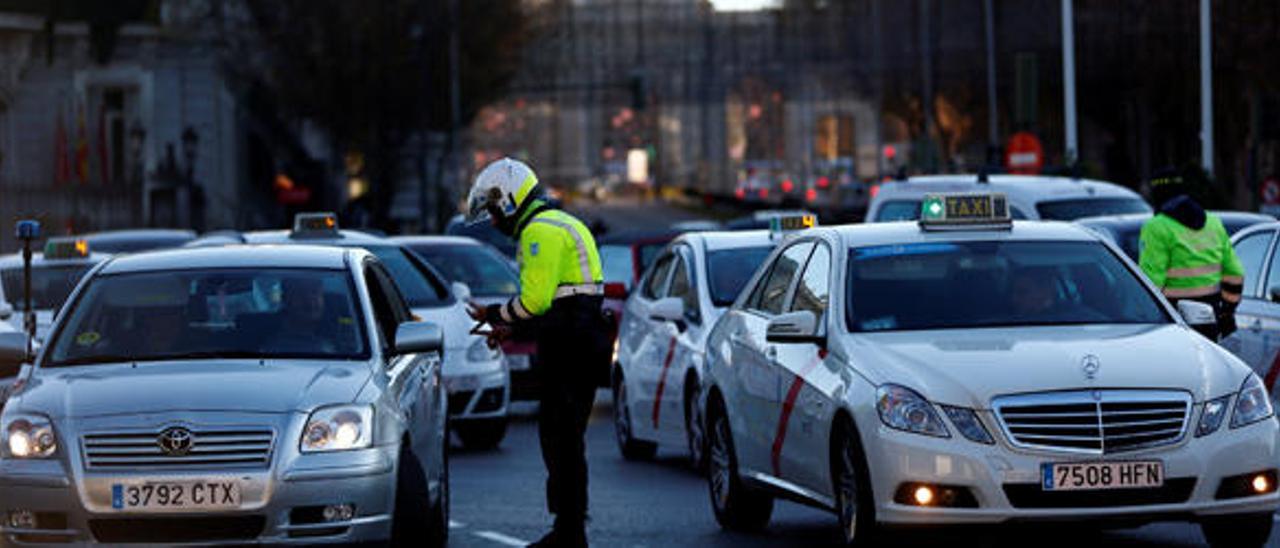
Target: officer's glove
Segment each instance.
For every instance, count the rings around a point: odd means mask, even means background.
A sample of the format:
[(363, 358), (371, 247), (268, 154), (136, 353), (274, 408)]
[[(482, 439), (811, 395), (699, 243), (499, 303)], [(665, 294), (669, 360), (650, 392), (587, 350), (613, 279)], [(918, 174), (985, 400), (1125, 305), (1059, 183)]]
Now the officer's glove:
[(1224, 300), (1215, 310), (1216, 314), (1217, 323), (1219, 330), (1219, 340), (1225, 339), (1238, 329), (1235, 316), (1235, 312), (1239, 304), (1230, 302)]

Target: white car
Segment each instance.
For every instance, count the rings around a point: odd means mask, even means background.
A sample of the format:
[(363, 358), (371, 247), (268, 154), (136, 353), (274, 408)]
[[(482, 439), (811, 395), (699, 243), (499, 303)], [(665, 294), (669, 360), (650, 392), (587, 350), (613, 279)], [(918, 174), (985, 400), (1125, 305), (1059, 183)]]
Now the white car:
[[(87, 240), (71, 238), (49, 238), (42, 252), (32, 254), (32, 306), (36, 315), (36, 340), (44, 340), (53, 323), (57, 312), (81, 278), (94, 266), (108, 259), (110, 255), (91, 251)], [(24, 283), (24, 264), (21, 254), (10, 254), (0, 258), (0, 320), (7, 320), (14, 329), (22, 332), (25, 314)]]
[(323, 214), (299, 214), (293, 230), (234, 233), (222, 233), (190, 242), (187, 247), (217, 246), (237, 243), (283, 245), (316, 245), (363, 248), (373, 253), (387, 268), (416, 316), (442, 326), (445, 338), (443, 373), (449, 392), (450, 427), (466, 447), (481, 449), (496, 447), (506, 435), (510, 394), (510, 374), (502, 351), (489, 349), (484, 337), (470, 333), (474, 323), (468, 315), (466, 302), (472, 297), (469, 288), (461, 283), (449, 284), (444, 276), (401, 243), (357, 231), (339, 229), (336, 215)]
[(1139, 213), (1151, 213), (1152, 209), (1138, 193), (1119, 185), (1102, 181), (1049, 176), (999, 175), (936, 175), (917, 177), (881, 184), (874, 191), (865, 219), (869, 222), (886, 222), (919, 219), (921, 202), (925, 196), (942, 193), (1002, 193), (1007, 197), (1010, 213), (1013, 219), (1069, 221), (1085, 217)]
[(1265, 544), (1280, 497), (1276, 491), (1280, 430), (1262, 380), (1242, 362), (1189, 327), (1215, 321), (1210, 306), (1188, 301), (1173, 309), (1120, 250), (1090, 230), (1064, 223), (1030, 223), (957, 216), (959, 212), (1008, 211), (998, 196), (951, 196), (925, 199), (926, 223), (892, 223), (815, 229), (796, 236), (775, 250), (708, 338), (704, 392), (709, 448), (709, 481), (715, 515), (725, 528), (758, 528), (769, 520), (775, 496), (802, 501), (836, 512), (846, 545), (863, 546), (881, 525), (997, 524), (1006, 522), (1116, 519), (1126, 524), (1173, 519), (1197, 520), (1212, 546), (1255, 547)]
[(678, 237), (662, 251), (625, 303), (617, 346), (617, 358), (612, 375), (616, 437), (624, 458), (651, 458), (659, 443), (687, 446), (694, 466), (704, 463), (705, 446), (697, 404), (707, 334), (776, 243), (768, 231), (690, 233)]

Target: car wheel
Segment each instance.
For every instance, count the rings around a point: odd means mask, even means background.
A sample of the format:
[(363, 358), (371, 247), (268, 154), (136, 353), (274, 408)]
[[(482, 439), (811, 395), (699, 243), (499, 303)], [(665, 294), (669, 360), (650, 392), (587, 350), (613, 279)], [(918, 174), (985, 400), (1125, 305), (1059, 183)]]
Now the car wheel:
[(1273, 524), (1273, 515), (1269, 513), (1237, 515), (1209, 518), (1200, 524), (1202, 533), (1210, 546), (1214, 548), (1259, 548), (1265, 545), (1270, 537)]
[(698, 403), (698, 396), (699, 392), (697, 386), (691, 382), (691, 386), (686, 389), (685, 406), (685, 424), (686, 438), (692, 467), (698, 471), (706, 470), (707, 452), (707, 444), (705, 432), (705, 424), (703, 414)]
[(487, 450), (496, 448), (505, 437), (508, 424), (508, 419), (504, 417), (499, 419), (482, 419), (461, 421), (455, 426), (457, 435), (463, 446), (470, 450)]
[(872, 488), (864, 454), (857, 429), (847, 422), (842, 422), (835, 432), (836, 437), (832, 450), (832, 473), (837, 510), (843, 543), (848, 547), (866, 546), (874, 535), (876, 527), (874, 502), (871, 496)]
[(770, 520), (774, 504), (773, 498), (763, 493), (751, 490), (741, 481), (738, 472), (737, 461), (728, 420), (723, 408), (718, 404), (708, 410), (707, 430), (709, 442), (708, 477), (712, 504), (716, 520), (726, 530), (754, 531), (763, 529)]
[(391, 545), (399, 547), (422, 546), (428, 542), (432, 535), (430, 520), (426, 519), (432, 510), (427, 477), (416, 457), (404, 442), (400, 451), (397, 473), (395, 503), (393, 513)]
[(430, 528), (427, 546), (431, 548), (442, 548), (448, 544), (450, 507), (450, 466), (448, 444), (448, 432), (447, 428), (444, 437), (447, 443), (442, 443), (439, 457), (442, 464), (439, 480), (439, 488), (437, 497), (432, 506), (430, 514)]
[(627, 390), (625, 380), (620, 376), (614, 384), (613, 395), (613, 403), (615, 434), (618, 446), (623, 457), (628, 460), (647, 460), (653, 458), (657, 448), (656, 443), (635, 439), (632, 434), (632, 425), (629, 411)]

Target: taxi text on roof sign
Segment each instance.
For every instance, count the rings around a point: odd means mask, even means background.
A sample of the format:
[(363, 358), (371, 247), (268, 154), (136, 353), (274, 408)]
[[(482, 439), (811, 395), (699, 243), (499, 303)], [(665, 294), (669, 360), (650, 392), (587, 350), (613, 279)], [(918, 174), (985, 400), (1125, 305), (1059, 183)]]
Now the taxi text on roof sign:
[(802, 215), (780, 216), (770, 219), (770, 231), (775, 234), (780, 233), (807, 229), (817, 226), (817, 220), (815, 215), (808, 214)]
[(296, 234), (307, 234), (311, 235), (332, 234), (338, 233), (338, 229), (337, 215), (329, 212), (323, 212), (319, 213), (299, 213), (295, 217), (293, 232)]
[(970, 227), (977, 226), (1007, 226), (1011, 223), (1007, 198), (1001, 193), (983, 193), (981, 194), (961, 194), (927, 195), (922, 202), (921, 207), (920, 224), (925, 228)]
[(47, 259), (63, 259), (84, 258), (89, 256), (89, 246), (87, 241), (83, 239), (65, 238), (54, 238), (47, 241), (44, 250), (44, 257)]

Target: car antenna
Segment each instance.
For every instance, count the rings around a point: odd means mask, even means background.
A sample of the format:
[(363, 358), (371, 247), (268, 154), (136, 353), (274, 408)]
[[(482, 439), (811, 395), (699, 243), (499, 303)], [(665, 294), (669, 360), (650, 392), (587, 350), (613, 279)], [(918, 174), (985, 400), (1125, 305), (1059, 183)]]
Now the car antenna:
[(989, 184), (988, 167), (984, 166), (980, 168), (977, 174), (977, 183), (982, 184)]

